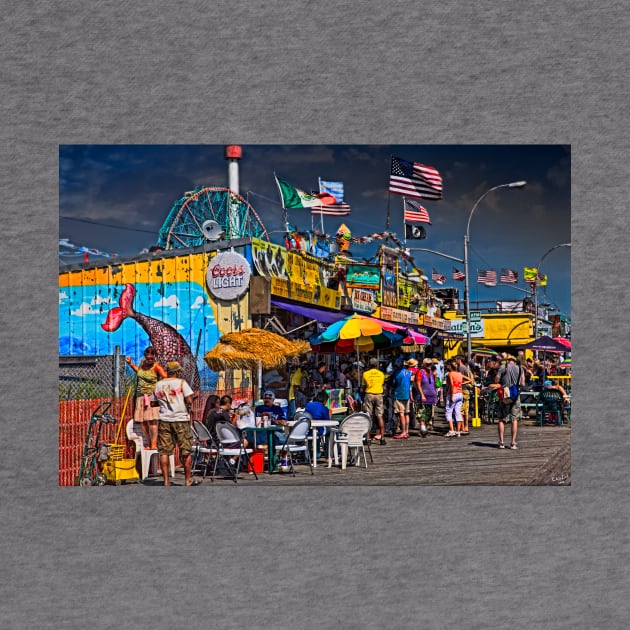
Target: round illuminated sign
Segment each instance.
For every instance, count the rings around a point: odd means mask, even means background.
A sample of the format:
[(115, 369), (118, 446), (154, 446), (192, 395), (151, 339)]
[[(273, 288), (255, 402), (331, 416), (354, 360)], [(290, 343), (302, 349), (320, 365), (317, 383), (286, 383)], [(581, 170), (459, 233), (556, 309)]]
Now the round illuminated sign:
[(234, 252), (225, 252), (218, 255), (210, 261), (206, 275), (206, 282), (209, 290), (212, 295), (219, 299), (228, 301), (236, 299), (245, 293), (248, 289), (251, 270), (246, 258)]

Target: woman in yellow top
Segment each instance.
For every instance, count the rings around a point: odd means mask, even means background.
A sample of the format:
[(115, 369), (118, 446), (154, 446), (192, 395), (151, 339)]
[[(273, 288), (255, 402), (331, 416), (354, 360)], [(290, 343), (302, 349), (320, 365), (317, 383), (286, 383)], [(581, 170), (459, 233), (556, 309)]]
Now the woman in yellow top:
[(157, 442), (159, 411), (159, 406), (150, 406), (157, 381), (167, 377), (166, 371), (157, 361), (154, 347), (150, 346), (145, 349), (143, 359), (138, 367), (131, 362), (131, 357), (127, 356), (125, 360), (130, 367), (135, 371), (137, 376), (136, 395), (136, 401), (134, 413), (134, 420), (141, 423), (142, 428), (145, 438), (145, 449), (157, 449)]

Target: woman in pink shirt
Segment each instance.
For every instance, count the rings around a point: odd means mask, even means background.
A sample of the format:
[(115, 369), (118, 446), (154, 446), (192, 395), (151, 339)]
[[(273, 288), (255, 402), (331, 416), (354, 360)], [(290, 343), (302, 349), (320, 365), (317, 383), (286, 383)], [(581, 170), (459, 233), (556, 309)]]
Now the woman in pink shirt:
[[(455, 361), (448, 361), (445, 366), (447, 371), (446, 378), (446, 406), (445, 411), (446, 417), (449, 427), (446, 437), (459, 437), (461, 434), (463, 423), (462, 409), (463, 395), (462, 387), (464, 383), (468, 383), (472, 380), (459, 371)], [(453, 422), (453, 415), (455, 415), (456, 427), (454, 431)]]

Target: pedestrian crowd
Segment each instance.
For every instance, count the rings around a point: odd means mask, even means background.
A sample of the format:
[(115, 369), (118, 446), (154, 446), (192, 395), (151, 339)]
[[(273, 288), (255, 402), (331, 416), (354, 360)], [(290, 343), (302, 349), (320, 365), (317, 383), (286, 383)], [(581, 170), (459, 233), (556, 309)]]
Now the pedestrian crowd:
[[(376, 357), (364, 358), (366, 362), (343, 360), (333, 363), (306, 361), (295, 363), (288, 378), (288, 408), (279, 405), (273, 390), (264, 391), (262, 403), (247, 411), (256, 419), (284, 428), (297, 411), (304, 410), (314, 419), (330, 420), (330, 392), (341, 391), (350, 411), (361, 410), (370, 416), (372, 429), (367, 438), (383, 446), (387, 445), (386, 438), (409, 440), (411, 430), (416, 430), (422, 439), (435, 432), (436, 406), (443, 406), (447, 425), (446, 438), (454, 438), (469, 434), (469, 422), (475, 388), (479, 387), (481, 396), (494, 396), (497, 401), (498, 448), (507, 448), (505, 437), (506, 424), (510, 425), (509, 449), (516, 449), (521, 409), (519, 392), (523, 390), (556, 390), (567, 406), (571, 398), (555, 378), (567, 374), (557, 359), (526, 359), (520, 351), (517, 357), (505, 353), (487, 356), (473, 354), (471, 362), (461, 355), (445, 360), (438, 356), (406, 359), (402, 356), (381, 359)], [(197, 485), (192, 477), (191, 462), (194, 438), (191, 405), (196, 394), (181, 376), (182, 368), (178, 362), (170, 361), (163, 367), (158, 363), (155, 350), (148, 346), (138, 367), (126, 356), (126, 361), (136, 374), (136, 400), (133, 419), (142, 423), (146, 448), (157, 448), (165, 485), (169, 485), (168, 471), (169, 458), (177, 444), (184, 469), (186, 485)], [(234, 408), (231, 396), (211, 394), (206, 400), (201, 419), (215, 440), (217, 422), (228, 422), (240, 427), (238, 420), (246, 410)], [(243, 430), (243, 447), (255, 442), (254, 424)], [(279, 430), (273, 432), (273, 444), (284, 443), (288, 433)], [(326, 430), (319, 428), (320, 437), (325, 438)]]

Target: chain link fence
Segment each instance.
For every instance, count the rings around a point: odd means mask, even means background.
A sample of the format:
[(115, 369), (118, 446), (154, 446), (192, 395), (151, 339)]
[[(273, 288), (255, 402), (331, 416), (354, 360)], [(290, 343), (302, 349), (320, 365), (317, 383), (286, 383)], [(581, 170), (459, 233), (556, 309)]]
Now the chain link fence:
[(135, 374), (127, 367), (123, 357), (119, 352), (112, 355), (86, 356), (59, 356), (59, 401), (78, 400), (90, 400), (100, 398), (118, 398), (125, 395), (130, 385), (135, 384)]

